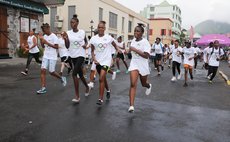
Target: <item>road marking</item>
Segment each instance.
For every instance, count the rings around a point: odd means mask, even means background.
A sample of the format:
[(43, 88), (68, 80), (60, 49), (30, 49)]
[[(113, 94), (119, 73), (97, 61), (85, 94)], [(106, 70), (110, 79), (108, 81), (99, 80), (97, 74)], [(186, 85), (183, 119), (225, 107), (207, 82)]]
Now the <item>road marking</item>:
[(226, 75), (221, 71), (219, 71), (219, 73), (226, 82), (229, 86), (230, 85), (230, 81), (227, 75)]

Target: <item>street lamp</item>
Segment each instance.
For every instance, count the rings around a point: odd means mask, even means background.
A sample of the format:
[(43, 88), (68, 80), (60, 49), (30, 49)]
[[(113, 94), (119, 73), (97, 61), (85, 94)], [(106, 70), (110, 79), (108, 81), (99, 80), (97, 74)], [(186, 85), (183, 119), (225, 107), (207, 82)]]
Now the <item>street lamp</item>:
[(92, 37), (93, 29), (94, 21), (92, 19), (90, 22), (90, 26), (91, 32), (90, 30), (91, 34), (91, 38)]

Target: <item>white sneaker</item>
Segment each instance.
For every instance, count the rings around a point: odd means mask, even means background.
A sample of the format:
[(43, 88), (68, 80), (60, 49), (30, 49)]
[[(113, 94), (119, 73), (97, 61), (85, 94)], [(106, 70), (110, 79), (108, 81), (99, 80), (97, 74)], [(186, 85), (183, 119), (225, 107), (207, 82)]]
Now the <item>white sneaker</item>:
[(62, 85), (65, 87), (67, 85), (67, 81), (66, 77), (61, 77)]
[(116, 72), (113, 72), (112, 79), (113, 80), (117, 79), (116, 78)]
[(176, 77), (174, 75), (171, 80), (172, 82), (176, 81)]
[(76, 98), (72, 99), (72, 102), (77, 103), (81, 102), (80, 101), (80, 97), (79, 99), (74, 99)]
[(179, 80), (181, 79), (181, 75), (180, 73), (177, 77), (178, 81)]
[(150, 86), (150, 88), (147, 88), (145, 94), (148, 95), (151, 93), (152, 85), (153, 84), (149, 84)]
[(130, 106), (128, 110), (128, 112), (132, 113), (133, 111), (134, 113), (134, 106)]
[(88, 95), (89, 97), (90, 90), (91, 92), (91, 87), (89, 87), (89, 91), (85, 93), (86, 98)]
[(94, 84), (95, 83), (91, 82), (89, 84), (88, 82), (88, 86), (91, 88), (94, 88)]

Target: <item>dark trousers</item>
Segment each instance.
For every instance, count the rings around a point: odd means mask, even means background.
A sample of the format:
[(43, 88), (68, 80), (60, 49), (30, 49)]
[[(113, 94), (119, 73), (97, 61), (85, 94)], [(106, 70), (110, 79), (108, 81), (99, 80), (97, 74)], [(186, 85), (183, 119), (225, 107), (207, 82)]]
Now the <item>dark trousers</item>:
[(29, 53), (28, 56), (27, 60), (26, 69), (28, 69), (31, 62), (34, 57), (35, 59), (35, 61), (40, 64), (43, 62), (40, 60), (39, 59), (39, 52), (37, 53)]
[(210, 80), (214, 80), (213, 79), (216, 75), (218, 68), (219, 67), (213, 66), (209, 66), (208, 71), (208, 77), (211, 73), (212, 75), (210, 78)]
[(198, 58), (199, 57), (195, 57), (194, 60), (194, 65), (195, 63), (194, 68), (196, 69), (197, 68)]
[(180, 70), (180, 63), (179, 63), (175, 61), (173, 61), (172, 64), (172, 72), (174, 77), (176, 74), (176, 68), (178, 72), (179, 75), (181, 71)]

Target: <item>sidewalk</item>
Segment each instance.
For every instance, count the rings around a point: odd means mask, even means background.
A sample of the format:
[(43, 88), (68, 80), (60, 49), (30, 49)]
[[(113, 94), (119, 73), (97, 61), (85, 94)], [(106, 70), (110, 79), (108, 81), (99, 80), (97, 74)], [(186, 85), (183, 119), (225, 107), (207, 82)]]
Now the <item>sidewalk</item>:
[(230, 69), (228, 63), (225, 61), (224, 61), (220, 63), (219, 71), (221, 71), (226, 75), (227, 75), (230, 80)]
[(14, 58), (10, 59), (0, 59), (0, 67), (10, 66), (21, 65), (25, 65), (27, 60), (27, 58)]

